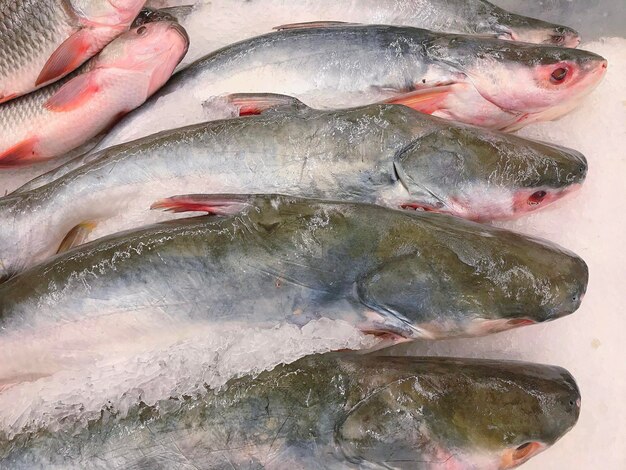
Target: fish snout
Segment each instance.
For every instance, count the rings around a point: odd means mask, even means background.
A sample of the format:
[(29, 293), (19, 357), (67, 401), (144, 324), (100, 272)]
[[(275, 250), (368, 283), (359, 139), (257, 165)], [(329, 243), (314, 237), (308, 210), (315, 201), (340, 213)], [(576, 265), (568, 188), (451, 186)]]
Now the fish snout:
[(189, 46), (190, 40), (189, 36), (185, 28), (177, 22), (171, 22), (169, 26), (169, 29), (174, 30), (183, 40), (187, 48)]
[(566, 316), (573, 313), (578, 310), (586, 293), (589, 276), (589, 272), (587, 264), (581, 258), (574, 256), (568, 271), (563, 275), (568, 280), (562, 297), (559, 305), (553, 310), (553, 314), (550, 319), (554, 319)]

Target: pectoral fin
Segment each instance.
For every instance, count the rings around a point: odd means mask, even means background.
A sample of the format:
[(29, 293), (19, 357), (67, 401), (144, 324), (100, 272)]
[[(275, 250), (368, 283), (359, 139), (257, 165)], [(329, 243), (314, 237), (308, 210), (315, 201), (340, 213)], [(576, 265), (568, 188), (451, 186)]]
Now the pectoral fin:
[(62, 253), (67, 251), (79, 245), (83, 244), (90, 234), (95, 228), (98, 225), (94, 222), (87, 221), (80, 224), (71, 229), (65, 237), (59, 246), (57, 253)]
[(66, 75), (74, 70), (92, 56), (92, 38), (89, 30), (85, 29), (80, 29), (62, 43), (50, 57), (44, 66), (35, 84), (37, 86), (50, 82), (55, 81)]
[(79, 75), (73, 78), (62, 86), (44, 105), (46, 109), (56, 112), (65, 112), (74, 110), (93, 98), (95, 94), (99, 92), (100, 88), (97, 78), (97, 71), (91, 72)]
[(411, 108), (423, 113), (431, 114), (444, 108), (445, 101), (454, 90), (454, 85), (443, 85), (414, 91), (402, 94), (385, 101), (391, 104), (400, 104)]

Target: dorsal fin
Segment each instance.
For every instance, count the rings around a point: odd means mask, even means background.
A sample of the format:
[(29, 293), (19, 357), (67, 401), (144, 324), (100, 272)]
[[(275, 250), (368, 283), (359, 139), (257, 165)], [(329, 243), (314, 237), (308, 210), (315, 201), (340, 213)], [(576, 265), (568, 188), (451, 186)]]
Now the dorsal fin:
[(337, 21), (314, 21), (313, 22), (309, 22), (291, 23), (282, 25), (272, 28), (277, 31), (293, 30), (304, 29), (323, 28), (330, 27), (353, 26), (358, 26), (362, 23), (356, 23)]
[(226, 96), (227, 101), (238, 108), (240, 116), (256, 115), (264, 113), (271, 110), (277, 110), (285, 112), (298, 112), (309, 109), (306, 105), (296, 98), (287, 95), (268, 93), (239, 93)]

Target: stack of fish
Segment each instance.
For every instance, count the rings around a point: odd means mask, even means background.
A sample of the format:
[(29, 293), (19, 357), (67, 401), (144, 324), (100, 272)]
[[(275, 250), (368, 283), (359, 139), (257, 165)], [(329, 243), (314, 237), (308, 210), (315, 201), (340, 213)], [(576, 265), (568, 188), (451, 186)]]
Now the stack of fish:
[[(557, 201), (582, 186), (588, 169), (585, 157), (575, 150), (506, 134), (534, 122), (555, 119), (572, 110), (602, 79), (608, 63), (598, 55), (578, 49), (579, 36), (569, 28), (509, 13), (483, 0), (326, 1), (218, 0), (196, 2), (121, 0), (0, 0), (0, 170), (18, 179), (44, 160), (59, 164), (0, 199), (0, 468), (284, 469), (359, 468), (504, 469), (516, 467), (553, 444), (577, 423), (581, 398), (573, 376), (559, 367), (512, 362), (445, 358), (385, 357), (367, 350), (407, 341), (483, 335), (559, 318), (577, 311), (586, 290), (589, 270), (582, 259), (559, 246), (488, 225), (492, 221), (516, 218)], [(215, 362), (230, 364), (222, 385), (214, 386), (204, 373), (180, 373), (166, 358), (172, 347), (213, 337)], [(330, 347), (319, 335), (301, 357), (289, 355), (290, 341), (268, 340), (261, 353), (246, 352), (246, 336), (276, 338), (273, 333), (288, 326), (302, 333), (321, 326), (352, 331), (359, 341)], [(165, 377), (194, 384), (188, 391), (162, 384), (154, 394), (140, 371), (156, 361)], [(236, 353), (217, 346), (228, 337), (243, 345)], [(71, 390), (56, 401), (45, 394), (53, 387)], [(112, 392), (93, 397), (94, 377)], [(27, 403), (5, 406), (20, 395)]]

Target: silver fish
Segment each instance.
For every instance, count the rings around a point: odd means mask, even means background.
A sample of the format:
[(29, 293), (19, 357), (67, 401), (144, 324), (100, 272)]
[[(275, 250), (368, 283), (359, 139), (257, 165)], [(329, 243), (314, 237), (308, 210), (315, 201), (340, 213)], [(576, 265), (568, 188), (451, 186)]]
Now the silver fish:
[(569, 111), (600, 82), (606, 70), (606, 60), (595, 54), (581, 50), (516, 43), (502, 40), (431, 32), (414, 28), (370, 25), (288, 29), (234, 44), (197, 61), (183, 71), (176, 73), (163, 89), (138, 110), (126, 117), (100, 145), (99, 149), (132, 140), (159, 131), (204, 121), (211, 112), (213, 97), (231, 93), (277, 93), (291, 95), (316, 108), (340, 108), (369, 104), (384, 100), (404, 104), (420, 111), (484, 127), (511, 130), (537, 120), (552, 119)]
[[(154, 219), (147, 209), (158, 200), (190, 192), (266, 193), (274, 191), (292, 195), (369, 202), (397, 208), (402, 207), (449, 213), (474, 220), (487, 220), (513, 218), (548, 205), (581, 186), (588, 169), (584, 157), (575, 151), (431, 117), (399, 105), (373, 105), (341, 111), (312, 110), (287, 97), (266, 96), (262, 97), (239, 96), (234, 98), (244, 107), (283, 103), (259, 116), (204, 123), (147, 137), (72, 161), (32, 181), (11, 195), (0, 200), (0, 248), (1, 274), (7, 277), (83, 240), (135, 227)], [(169, 202), (165, 207), (183, 209), (181, 200)]]

